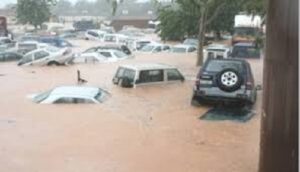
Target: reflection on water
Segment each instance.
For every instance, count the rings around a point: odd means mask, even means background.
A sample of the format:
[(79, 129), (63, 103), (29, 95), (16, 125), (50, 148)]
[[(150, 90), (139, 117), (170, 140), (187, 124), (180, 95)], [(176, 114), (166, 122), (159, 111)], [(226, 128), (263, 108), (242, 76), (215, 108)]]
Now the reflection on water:
[(221, 121), (228, 120), (240, 122), (246, 122), (250, 120), (255, 114), (255, 112), (250, 109), (252, 108), (246, 107), (235, 108), (231, 107), (215, 107), (206, 112), (205, 114), (200, 117), (200, 119), (204, 120), (217, 121)]

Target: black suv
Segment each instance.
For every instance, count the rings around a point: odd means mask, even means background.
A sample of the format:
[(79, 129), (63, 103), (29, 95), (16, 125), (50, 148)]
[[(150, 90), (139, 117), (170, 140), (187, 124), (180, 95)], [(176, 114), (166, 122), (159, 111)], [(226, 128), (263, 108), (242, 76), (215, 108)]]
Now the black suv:
[(244, 60), (240, 59), (210, 59), (205, 62), (203, 67), (198, 74), (196, 82), (194, 88), (192, 100), (192, 105), (197, 105), (205, 103), (222, 102), (233, 102), (238, 103), (242, 105), (250, 104), (254, 104), (256, 100), (257, 89), (254, 84), (254, 80), (251, 69), (250, 64)]

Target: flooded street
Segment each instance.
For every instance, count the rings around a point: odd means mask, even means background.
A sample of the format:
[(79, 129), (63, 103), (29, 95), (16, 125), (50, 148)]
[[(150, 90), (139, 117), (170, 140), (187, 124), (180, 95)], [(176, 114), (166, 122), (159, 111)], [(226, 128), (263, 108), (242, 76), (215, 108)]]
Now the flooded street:
[[(198, 70), (196, 66), (196, 54), (188, 55), (163, 53), (153, 55), (137, 54), (134, 59), (108, 64), (88, 64), (54, 67), (19, 67), (14, 63), (0, 63), (0, 70), (1, 94), (0, 105), (1, 110), (0, 119), (0, 172), (92, 172), (192, 172), (252, 172), (257, 171), (259, 151), (261, 91), (255, 108), (256, 114), (248, 123), (239, 123), (231, 121), (217, 122), (198, 120), (211, 107), (192, 107), (190, 104), (195, 77)], [(127, 89), (118, 87), (112, 84), (112, 79), (119, 64), (134, 63), (141, 63), (144, 62), (164, 63), (174, 65), (186, 76), (187, 81), (181, 84), (139, 87), (135, 89)], [(26, 97), (31, 94), (48, 90), (56, 86), (76, 84), (76, 70), (81, 70), (82, 78), (88, 81), (87, 85), (100, 87), (110, 92), (112, 96), (102, 104), (98, 105), (41, 105), (33, 103)], [(262, 60), (250, 60), (257, 84), (262, 84)], [(93, 45), (93, 42), (88, 42), (82, 50)], [(79, 46), (83, 41), (73, 41)], [(76, 47), (76, 52), (80, 52), (79, 47)]]

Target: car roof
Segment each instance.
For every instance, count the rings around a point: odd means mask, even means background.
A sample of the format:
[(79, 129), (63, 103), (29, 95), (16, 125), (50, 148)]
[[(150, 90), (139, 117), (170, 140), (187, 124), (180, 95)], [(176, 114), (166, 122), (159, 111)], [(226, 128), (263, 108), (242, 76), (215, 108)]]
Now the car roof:
[(195, 46), (184, 44), (180, 44), (173, 46), (176, 48), (188, 48), (193, 47)]
[(120, 67), (127, 68), (135, 70), (150, 70), (154, 69), (152, 70), (163, 69), (176, 69), (176, 67), (170, 65), (158, 63), (142, 63), (138, 64), (132, 64), (120, 65)]
[(213, 58), (213, 59), (208, 60), (211, 61), (230, 61), (235, 62), (248, 63), (247, 61), (243, 59), (232, 58), (228, 58), (224, 59), (226, 58), (220, 59)]
[(50, 95), (52, 96), (56, 95), (55, 96), (61, 95), (59, 96), (66, 96), (83, 97), (88, 97), (92, 98), (96, 96), (99, 92), (100, 88), (95, 87), (91, 87), (73, 86), (59, 86), (61, 87), (57, 87), (52, 90)]
[(242, 42), (241, 43), (237, 43), (233, 46), (242, 46), (252, 47), (256, 46), (252, 43)]

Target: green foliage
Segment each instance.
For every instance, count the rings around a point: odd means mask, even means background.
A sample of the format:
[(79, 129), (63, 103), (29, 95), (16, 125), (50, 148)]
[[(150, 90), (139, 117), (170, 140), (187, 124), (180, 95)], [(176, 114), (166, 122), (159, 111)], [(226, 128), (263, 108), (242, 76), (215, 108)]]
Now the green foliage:
[(194, 16), (190, 15), (188, 15), (185, 13), (171, 7), (167, 7), (160, 10), (158, 19), (160, 20), (161, 24), (159, 25), (160, 35), (163, 40), (181, 40), (186, 36), (192, 36), (197, 35), (198, 29), (198, 18)]
[(28, 23), (34, 25), (36, 29), (38, 25), (39, 26), (44, 22), (48, 21), (50, 16), (51, 16), (50, 7), (51, 5), (55, 3), (55, 1), (51, 0), (18, 0), (17, 7), (17, 18), (20, 23), (26, 24)]
[(207, 31), (211, 31), (217, 33), (222, 32), (226, 32), (233, 33), (234, 19), (236, 14), (237, 14), (241, 11), (241, 7), (239, 3), (227, 3), (224, 7), (215, 18), (208, 26)]

